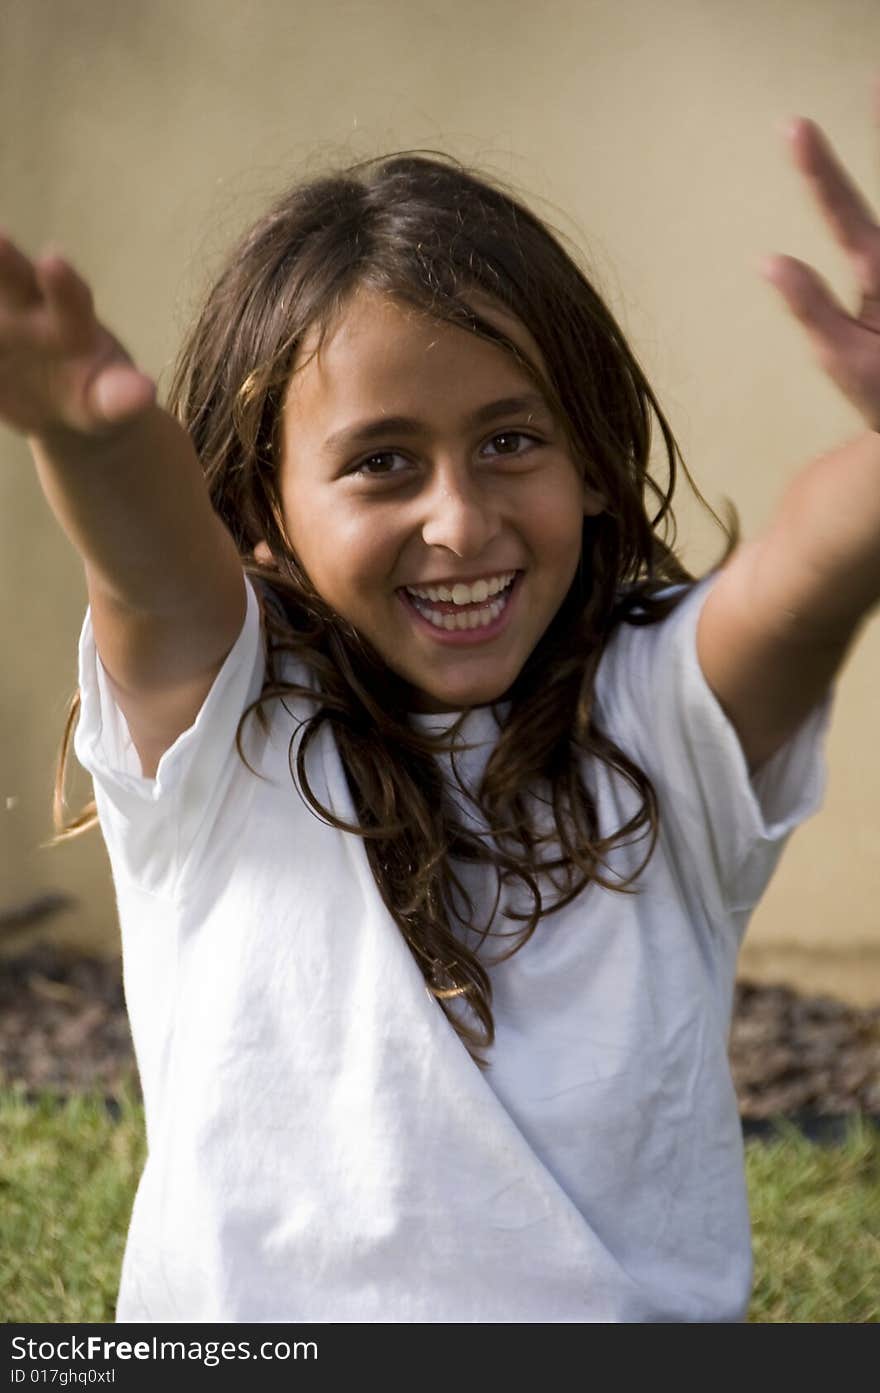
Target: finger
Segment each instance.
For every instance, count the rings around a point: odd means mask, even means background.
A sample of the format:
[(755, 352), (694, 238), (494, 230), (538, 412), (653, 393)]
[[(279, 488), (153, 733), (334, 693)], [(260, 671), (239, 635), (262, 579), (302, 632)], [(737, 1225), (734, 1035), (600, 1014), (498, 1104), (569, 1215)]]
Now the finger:
[(794, 317), (803, 325), (823, 359), (830, 355), (837, 356), (844, 351), (854, 338), (864, 334), (858, 323), (837, 300), (824, 281), (813, 268), (789, 256), (773, 256), (765, 259), (760, 267), (761, 274), (777, 288)]
[(94, 331), (93, 296), (87, 284), (62, 257), (52, 254), (39, 258), (34, 265), (34, 273), (45, 300), (48, 312), (49, 328), (57, 332), (65, 346), (74, 347), (81, 340), (87, 339)]
[(36, 302), (39, 298), (39, 291), (31, 262), (14, 244), (8, 237), (0, 233), (0, 296), (6, 308), (20, 308)]
[(796, 118), (789, 124), (788, 137), (795, 163), (810, 186), (822, 212), (836, 239), (845, 250), (857, 256), (861, 288), (869, 295), (880, 295), (880, 230), (873, 210), (835, 154), (825, 134), (815, 122), (805, 118)]

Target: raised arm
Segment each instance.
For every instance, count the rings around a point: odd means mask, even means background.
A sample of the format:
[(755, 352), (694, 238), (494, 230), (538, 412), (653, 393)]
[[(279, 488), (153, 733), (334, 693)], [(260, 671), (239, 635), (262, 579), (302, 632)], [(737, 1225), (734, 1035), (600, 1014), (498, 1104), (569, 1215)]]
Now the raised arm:
[(121, 346), (95, 318), (90, 291), (69, 265), (54, 255), (31, 263), (8, 239), (0, 238), (0, 420), (27, 437), (43, 491), (60, 525), (83, 560), (97, 648), (131, 732), (145, 775), (153, 776), (161, 754), (194, 719), (244, 620), (245, 598), (242, 570), (234, 541), (212, 507), (192, 442), (177, 422), (156, 405), (154, 384), (135, 368)]
[(786, 742), (825, 693), (841, 667), (861, 625), (880, 600), (880, 434), (869, 431), (812, 462), (794, 480), (768, 529), (757, 540), (740, 545), (715, 581), (701, 611), (697, 632), (697, 653), (704, 676), (736, 730), (752, 773)]
[[(792, 257), (768, 257), (763, 270), (808, 334), (821, 366), (860, 414), (868, 429), (842, 446), (814, 460), (793, 480), (770, 527), (761, 537), (738, 548), (712, 587), (701, 613), (697, 636), (698, 658), (707, 681), (734, 725), (752, 771), (765, 761), (790, 737), (835, 678), (861, 625), (880, 602), (880, 229), (870, 208), (836, 158), (821, 130), (811, 120), (792, 121), (788, 135), (794, 161), (808, 182), (838, 243), (851, 259), (862, 296), (857, 315), (843, 309), (814, 270)], [(875, 88), (875, 116), (880, 120), (880, 82)]]

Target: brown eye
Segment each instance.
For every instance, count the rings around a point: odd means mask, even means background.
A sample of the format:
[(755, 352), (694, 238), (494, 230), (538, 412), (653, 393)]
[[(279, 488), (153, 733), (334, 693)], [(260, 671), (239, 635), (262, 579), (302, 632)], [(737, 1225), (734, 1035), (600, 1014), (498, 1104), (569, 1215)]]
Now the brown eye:
[[(494, 444), (499, 441), (528, 441), (534, 444), (539, 444), (543, 443), (537, 437), (523, 432), (515, 431), (508, 431), (497, 434), (491, 438), (489, 444)], [(527, 452), (522, 450), (511, 450), (505, 449), (500, 452), (501, 456), (514, 456)]]
[(389, 477), (401, 471), (385, 467), (371, 468), (378, 461), (386, 461), (404, 458), (396, 452), (388, 451), (374, 453), (360, 461), (352, 467), (350, 474), (378, 478)]

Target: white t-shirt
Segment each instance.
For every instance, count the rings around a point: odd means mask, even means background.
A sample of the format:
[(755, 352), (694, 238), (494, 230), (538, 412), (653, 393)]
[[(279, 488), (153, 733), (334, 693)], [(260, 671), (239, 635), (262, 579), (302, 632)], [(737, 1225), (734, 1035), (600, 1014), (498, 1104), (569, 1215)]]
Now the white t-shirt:
[[(618, 627), (598, 670), (596, 698), (601, 726), (655, 781), (662, 833), (635, 895), (591, 885), (569, 907), (544, 919), (525, 948), (490, 970), (496, 1033), (489, 1071), (481, 1072), (425, 987), (419, 967), (378, 894), (361, 839), (320, 822), (293, 786), (289, 739), (311, 706), (289, 698), (267, 704), (268, 737), (250, 716), (242, 747), (261, 779), (250, 774), (234, 748), (239, 716), (261, 689), (264, 660), (258, 605), (249, 580), (245, 623), (195, 722), (162, 757), (154, 780), (146, 778), (97, 656), (88, 611), (78, 647), (82, 707), (74, 751), (91, 775), (116, 890), (123, 945), (125, 991), (145, 1100), (148, 1156), (133, 1208), (116, 1313), (120, 1322), (460, 1322), (739, 1321), (747, 1312), (751, 1281), (750, 1235), (740, 1122), (726, 1056), (736, 955), (750, 915), (793, 828), (820, 807), (825, 785), (823, 747), (832, 691), (752, 782), (734, 730), (704, 680), (694, 647), (698, 613), (714, 577), (708, 575), (661, 625)], [(355, 816), (335, 743), (325, 731), (310, 769), (315, 792), (347, 820)], [(605, 834), (627, 822), (640, 800), (620, 777), (597, 765), (589, 771)], [(489, 707), (472, 712), (462, 738), (485, 743), (464, 762), (475, 778), (497, 732)], [(645, 840), (613, 853), (622, 879), (643, 860)], [(490, 880), (468, 866), (471, 887), (489, 894)]]

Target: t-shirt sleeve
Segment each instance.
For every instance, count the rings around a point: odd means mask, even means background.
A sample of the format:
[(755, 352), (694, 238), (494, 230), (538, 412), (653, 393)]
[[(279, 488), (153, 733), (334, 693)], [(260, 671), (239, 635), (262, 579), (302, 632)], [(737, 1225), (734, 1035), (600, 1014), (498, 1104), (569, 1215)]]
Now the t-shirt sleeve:
[(696, 652), (697, 619), (717, 574), (702, 578), (663, 622), (644, 626), (621, 624), (615, 631), (600, 662), (596, 682), (596, 716), (603, 730), (650, 776), (658, 795), (660, 815), (681, 874), (696, 880), (703, 902), (724, 912), (753, 909), (768, 884), (791, 831), (819, 809), (824, 799), (827, 776), (824, 749), (835, 689), (833, 683), (787, 742), (751, 776), (737, 733), (705, 679)]
[(244, 577), (248, 604), (242, 628), (193, 723), (161, 756), (154, 779), (145, 776), (124, 715), (116, 702), (96, 648), (90, 608), (86, 611), (78, 646), (78, 677), (81, 705), (73, 746), (79, 762), (92, 777), (98, 815), (115, 878), (121, 877), (150, 892), (167, 897), (174, 895), (192, 847), (221, 805), (239, 760), (235, 740), (241, 714), (262, 690), (265, 661), (258, 600), (250, 578)]

